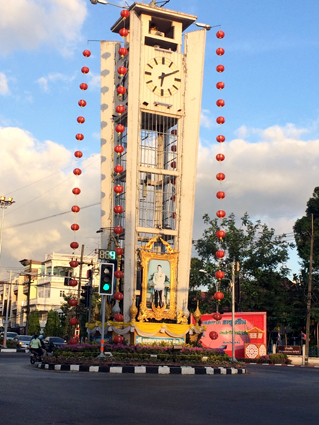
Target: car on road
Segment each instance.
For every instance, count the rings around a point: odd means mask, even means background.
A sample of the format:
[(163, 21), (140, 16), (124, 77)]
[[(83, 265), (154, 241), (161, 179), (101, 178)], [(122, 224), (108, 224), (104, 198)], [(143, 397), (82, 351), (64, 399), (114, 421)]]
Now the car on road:
[(47, 349), (50, 351), (52, 349), (60, 348), (61, 347), (66, 343), (64, 339), (59, 337), (46, 337), (43, 341), (45, 345), (46, 349)]
[(13, 338), (13, 340), (16, 344), (17, 348), (28, 348), (31, 340), (32, 336), (28, 335), (17, 335), (17, 336)]
[[(12, 340), (17, 336), (19, 335), (15, 332), (7, 332), (7, 342), (8, 340)], [(0, 336), (3, 337), (4, 337), (4, 331)]]

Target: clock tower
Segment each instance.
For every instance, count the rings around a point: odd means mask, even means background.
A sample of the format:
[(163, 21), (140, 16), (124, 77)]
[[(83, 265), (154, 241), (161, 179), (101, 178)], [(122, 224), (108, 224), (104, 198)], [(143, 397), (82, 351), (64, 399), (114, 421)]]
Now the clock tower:
[[(119, 42), (101, 42), (101, 226), (104, 230), (102, 237), (102, 248), (107, 248), (109, 241), (116, 237), (116, 244), (124, 250), (119, 266), (125, 275), (117, 280), (118, 289), (124, 296), (121, 306), (124, 322), (145, 320), (153, 322), (176, 321), (179, 313), (183, 315), (186, 324), (192, 239), (199, 130), (206, 30), (202, 29), (184, 33), (196, 20), (195, 16), (158, 7), (154, 2), (150, 4), (134, 3), (128, 10), (127, 16), (120, 18), (110, 30), (119, 34)], [(137, 308), (140, 312), (131, 314)]]

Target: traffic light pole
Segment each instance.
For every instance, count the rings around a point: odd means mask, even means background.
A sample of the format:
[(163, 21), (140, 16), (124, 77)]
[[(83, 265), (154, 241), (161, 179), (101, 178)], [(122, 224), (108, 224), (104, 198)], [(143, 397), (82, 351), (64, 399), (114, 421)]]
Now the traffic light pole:
[(106, 297), (107, 296), (103, 295), (101, 297), (101, 305), (102, 323), (101, 342), (100, 349), (100, 353), (98, 356), (98, 358), (103, 358), (105, 357), (104, 350), (104, 342), (105, 324), (105, 309)]

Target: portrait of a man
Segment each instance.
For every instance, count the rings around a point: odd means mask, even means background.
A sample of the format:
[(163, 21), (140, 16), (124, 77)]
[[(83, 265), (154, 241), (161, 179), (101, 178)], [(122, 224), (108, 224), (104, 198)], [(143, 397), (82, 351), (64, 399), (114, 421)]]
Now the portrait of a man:
[(163, 308), (165, 304), (167, 309), (169, 309), (169, 300), (170, 278), (170, 262), (163, 260), (150, 260), (149, 264), (148, 275), (147, 302), (147, 307), (151, 309), (153, 302), (156, 308), (158, 307)]

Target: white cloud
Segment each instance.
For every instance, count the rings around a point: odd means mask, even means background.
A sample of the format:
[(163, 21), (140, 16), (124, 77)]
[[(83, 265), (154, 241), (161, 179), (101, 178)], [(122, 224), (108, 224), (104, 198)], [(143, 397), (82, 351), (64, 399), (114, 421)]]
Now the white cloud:
[(74, 80), (75, 76), (73, 76), (69, 77), (60, 73), (51, 73), (47, 75), (49, 76), (39, 78), (39, 79), (35, 81), (37, 82), (42, 90), (46, 92), (49, 92), (49, 82), (54, 83), (61, 81), (64, 82), (70, 82)]
[(5, 74), (1, 72), (0, 73), (0, 94), (2, 95), (6, 95), (10, 94), (10, 92), (8, 84), (8, 80)]
[[(17, 227), (17, 224), (25, 223), (70, 210), (73, 204), (77, 204), (81, 207), (99, 202), (100, 192), (99, 154), (79, 162), (74, 157), (73, 153), (61, 145), (49, 140), (42, 142), (36, 141), (30, 133), (19, 128), (8, 127), (0, 129), (0, 148), (1, 166), (0, 171), (1, 195), (12, 196), (15, 203), (5, 211), (1, 264), (2, 268), (19, 268), (18, 261), (24, 258), (31, 258), (36, 260), (43, 261), (45, 254), (52, 252), (71, 252), (69, 245), (74, 239), (74, 234), (69, 227), (74, 222), (80, 224), (80, 229), (76, 236), (79, 243), (86, 243), (86, 237), (95, 236), (95, 232), (100, 226), (100, 211), (98, 206), (81, 210), (77, 215), (67, 214)], [(74, 176), (72, 171), (76, 166), (82, 169), (82, 175), (78, 177)], [(71, 189), (75, 187), (80, 187), (82, 193), (78, 196), (74, 196)], [(7, 274), (2, 269), (0, 278), (7, 279)]]
[(208, 110), (203, 109), (201, 110), (200, 125), (206, 128), (210, 128), (215, 124), (213, 118), (210, 117), (210, 111)]
[(87, 13), (87, 6), (85, 0), (15, 0), (13, 1), (2, 1), (0, 20), (0, 51), (4, 54), (17, 50), (34, 49), (43, 44), (48, 44), (52, 47), (53, 46), (66, 56), (72, 52), (74, 44), (79, 40), (80, 30)]
[[(292, 232), (292, 226), (297, 218), (301, 217), (304, 213), (308, 199), (312, 196), (313, 189), (318, 185), (319, 159), (319, 140), (300, 141), (300, 135), (308, 132), (304, 129), (299, 129), (290, 124), (284, 127), (275, 126), (259, 131), (260, 135), (258, 143), (251, 143), (246, 140), (238, 138), (222, 144), (217, 143), (209, 147), (200, 146), (199, 150), (194, 231), (195, 240), (201, 235), (203, 228), (202, 216), (207, 212), (211, 218), (216, 217), (216, 210), (224, 209), (228, 216), (232, 211), (238, 219), (247, 211), (250, 216), (261, 220), (276, 229), (276, 233), (285, 233)], [(225, 191), (226, 195), (225, 199), (221, 201), (216, 198), (216, 193), (220, 190)], [(217, 172), (223, 172), (227, 176), (221, 184), (216, 178)], [(223, 153), (226, 161), (220, 162), (216, 161), (215, 157), (217, 153)], [(245, 133), (250, 134), (250, 128)]]

